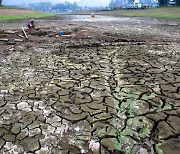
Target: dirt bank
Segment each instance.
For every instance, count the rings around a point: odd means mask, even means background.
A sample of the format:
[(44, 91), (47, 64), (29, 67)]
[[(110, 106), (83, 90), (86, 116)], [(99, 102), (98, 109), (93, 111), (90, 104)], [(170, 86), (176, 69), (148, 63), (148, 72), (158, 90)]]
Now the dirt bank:
[[(179, 107), (180, 95), (180, 75), (179, 20), (162, 20), (143, 18), (112, 18), (105, 21), (99, 15), (95, 20), (88, 17), (63, 16), (45, 19), (39, 19), (36, 21), (37, 29), (31, 30), (26, 30), (28, 41), (23, 35), (21, 28), (25, 24), (25, 20), (1, 23), (0, 42), (0, 101), (0, 148), (2, 153), (61, 153), (110, 153), (130, 153), (134, 154), (143, 153), (153, 153), (178, 154), (180, 149), (179, 134), (180, 136), (179, 117), (180, 111)], [(60, 36), (60, 32), (66, 33)]]
[(34, 10), (22, 9), (7, 8), (3, 7), (0, 6), (1, 11), (0, 14), (1, 16), (8, 15), (12, 15), (27, 14), (32, 13), (36, 13), (38, 12)]

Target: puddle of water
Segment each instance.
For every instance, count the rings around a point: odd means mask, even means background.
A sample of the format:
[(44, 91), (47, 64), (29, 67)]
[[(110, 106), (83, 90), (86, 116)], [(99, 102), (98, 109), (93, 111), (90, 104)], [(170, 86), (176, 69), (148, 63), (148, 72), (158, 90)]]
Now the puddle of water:
[(130, 18), (126, 18), (122, 17), (124, 18), (117, 17), (105, 16), (97, 15), (97, 16), (93, 18), (89, 15), (72, 15), (73, 19), (72, 21), (80, 21), (95, 22), (99, 21), (103, 22), (107, 22), (118, 21), (118, 22), (122, 21), (126, 21), (130, 20)]

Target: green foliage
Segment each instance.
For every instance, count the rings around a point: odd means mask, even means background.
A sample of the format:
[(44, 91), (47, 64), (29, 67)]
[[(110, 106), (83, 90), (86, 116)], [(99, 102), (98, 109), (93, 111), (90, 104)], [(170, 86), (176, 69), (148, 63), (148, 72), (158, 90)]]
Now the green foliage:
[(27, 6), (27, 8), (29, 8), (34, 10), (45, 11), (50, 11), (50, 10), (52, 6), (53, 5), (49, 2), (44, 2), (40, 3), (36, 3), (38, 4), (34, 3), (36, 4), (32, 3)]
[(30, 9), (37, 10), (47, 12), (64, 12), (69, 11), (76, 10), (80, 8), (77, 4), (76, 2), (72, 3), (68, 2), (63, 3), (59, 3), (54, 5), (52, 3), (48, 2), (44, 2), (40, 3), (31, 3), (26, 7)]
[(160, 6), (167, 6), (168, 2), (168, 0), (160, 0), (158, 1)]
[(179, 6), (180, 6), (180, 0), (176, 0), (176, 5)]
[(75, 9), (79, 8), (75, 2), (74, 3), (74, 4), (69, 3), (71, 2), (65, 2), (64, 4), (62, 3), (57, 4), (52, 7), (52, 10), (64, 11), (71, 10), (77, 10)]
[[(133, 2), (134, 4), (135, 0), (130, 0), (126, 1), (122, 0), (111, 0), (109, 4), (109, 6), (111, 9), (120, 8), (130, 8), (134, 7)], [(147, 4), (151, 6), (157, 6), (157, 2), (154, 0), (139, 0), (139, 2), (137, 3), (139, 3), (143, 6), (145, 4)]]
[(29, 14), (25, 14), (15, 15), (10, 15), (0, 16), (0, 20), (10, 20), (17, 19), (32, 18), (40, 18), (45, 17), (54, 16), (54, 14), (42, 13), (33, 13)]

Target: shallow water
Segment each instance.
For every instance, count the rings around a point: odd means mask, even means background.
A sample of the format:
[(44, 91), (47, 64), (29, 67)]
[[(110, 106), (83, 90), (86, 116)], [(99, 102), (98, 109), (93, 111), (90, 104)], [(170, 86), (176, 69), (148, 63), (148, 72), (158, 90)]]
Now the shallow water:
[(126, 21), (130, 20), (130, 18), (124, 17), (118, 17), (106, 16), (98, 15), (94, 17), (92, 17), (89, 15), (71, 15), (72, 19), (73, 17), (72, 21), (81, 21), (94, 22), (98, 22), (96, 21), (100, 22), (98, 21), (105, 22), (120, 21)]

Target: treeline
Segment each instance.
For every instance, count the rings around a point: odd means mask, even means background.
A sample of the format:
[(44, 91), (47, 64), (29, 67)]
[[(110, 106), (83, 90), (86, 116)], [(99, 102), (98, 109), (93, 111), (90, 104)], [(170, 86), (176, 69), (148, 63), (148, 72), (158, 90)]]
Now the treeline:
[(72, 3), (68, 2), (63, 3), (59, 3), (54, 5), (52, 3), (48, 2), (43, 2), (39, 3), (31, 3), (24, 7), (35, 10), (37, 10), (45, 12), (63, 12), (77, 10), (81, 9), (82, 8), (78, 6), (76, 2)]
[(35, 10), (46, 12), (52, 12), (56, 13), (61, 12), (67, 12), (79, 10), (97, 10), (106, 9), (103, 7), (86, 7), (88, 6), (82, 7), (78, 6), (76, 2), (72, 3), (68, 2), (63, 3), (53, 4), (49, 2), (43, 2), (39, 3), (32, 3), (25, 6), (21, 6), (24, 7)]
[(174, 5), (179, 6), (180, 6), (180, 0), (158, 0), (160, 6)]
[[(129, 8), (134, 7), (134, 0), (111, 0), (109, 4), (109, 7), (112, 8), (117, 8), (115, 7), (120, 8)], [(147, 4), (151, 6), (157, 6), (158, 5), (156, 1), (154, 0), (139, 0), (139, 2), (138, 3), (142, 5), (143, 7), (143, 5), (147, 5)]]
[(139, 2), (137, 3), (135, 3), (135, 0), (111, 0), (109, 4), (109, 6), (111, 9), (120, 8), (144, 8), (145, 6), (148, 7), (146, 6), (151, 7), (157, 7), (158, 5), (157, 1), (153, 0), (139, 0)]
[[(143, 5), (155, 6), (159, 5), (160, 6), (167, 6), (169, 5), (180, 6), (180, 0), (139, 0), (139, 5), (140, 3), (143, 7)], [(110, 8), (121, 7), (126, 7), (124, 8), (131, 6), (131, 4), (133, 4), (135, 0), (111, 0), (109, 6)]]

